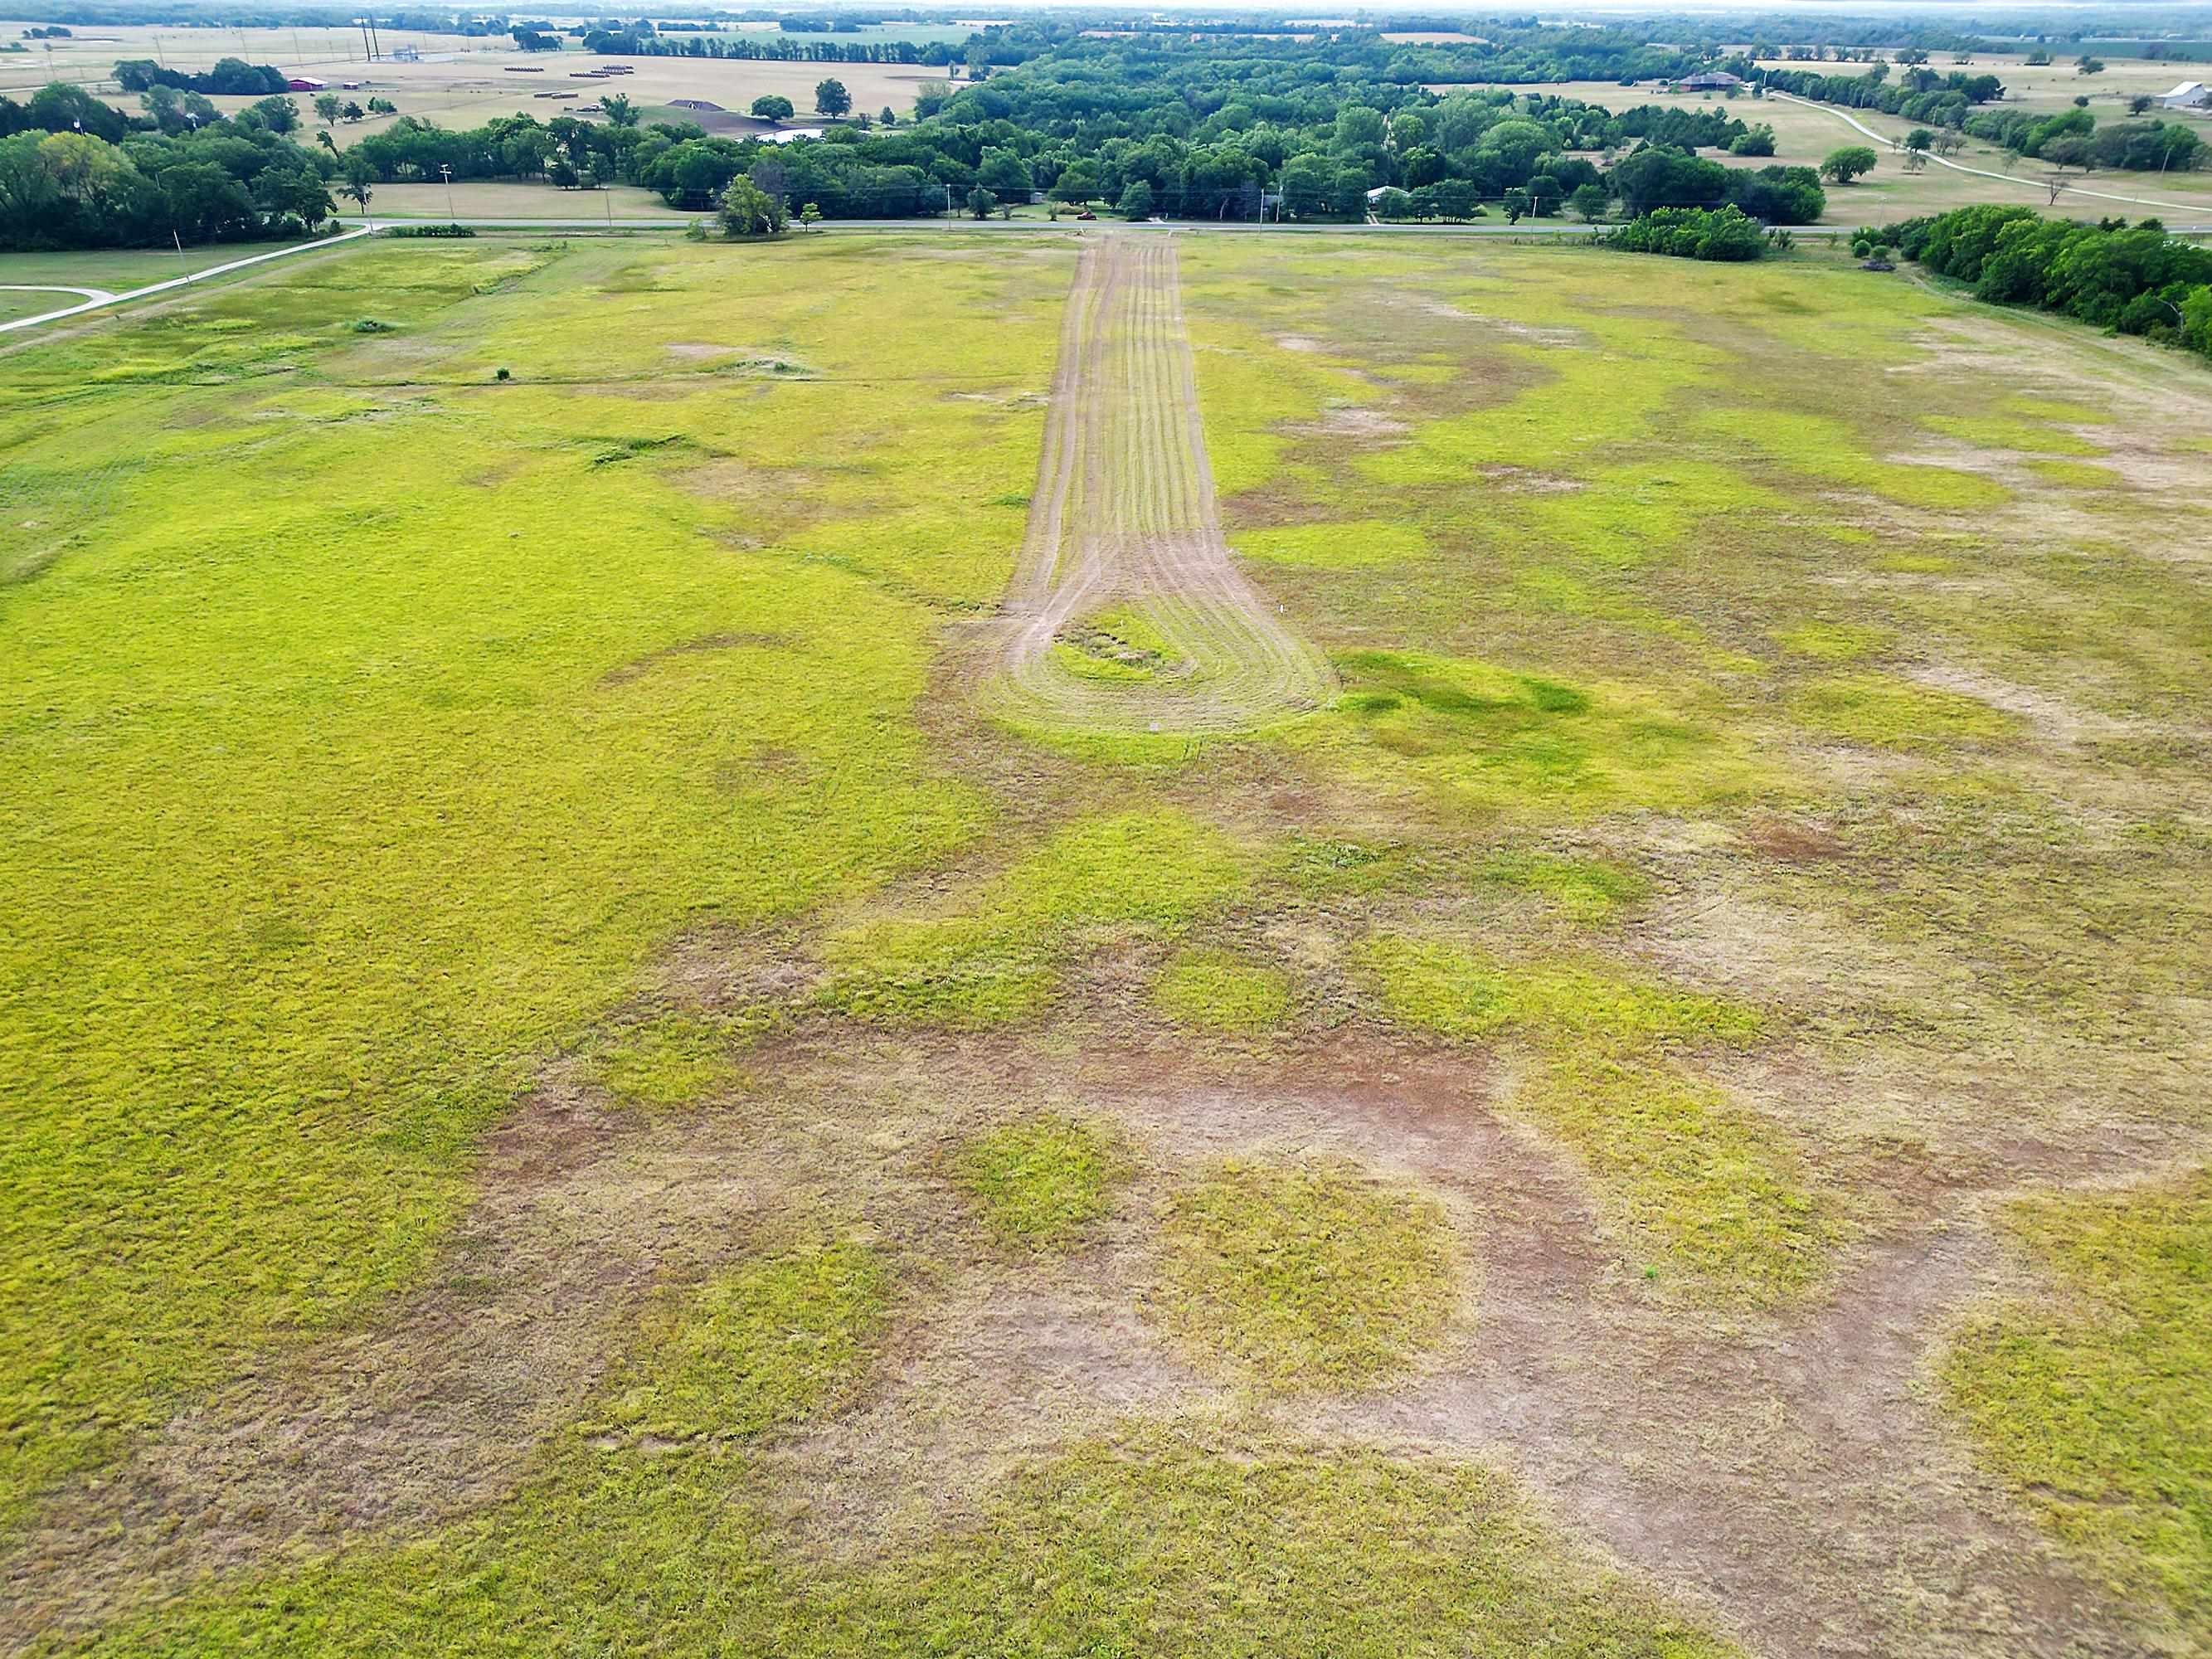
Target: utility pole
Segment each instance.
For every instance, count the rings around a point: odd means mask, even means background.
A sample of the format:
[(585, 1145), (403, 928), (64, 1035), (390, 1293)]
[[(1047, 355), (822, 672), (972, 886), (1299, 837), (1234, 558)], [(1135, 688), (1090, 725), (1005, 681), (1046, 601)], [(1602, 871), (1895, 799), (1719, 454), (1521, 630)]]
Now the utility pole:
[(451, 165), (441, 163), (440, 171), (446, 186), (446, 192), (448, 198), (449, 220), (458, 222), (451, 191)]

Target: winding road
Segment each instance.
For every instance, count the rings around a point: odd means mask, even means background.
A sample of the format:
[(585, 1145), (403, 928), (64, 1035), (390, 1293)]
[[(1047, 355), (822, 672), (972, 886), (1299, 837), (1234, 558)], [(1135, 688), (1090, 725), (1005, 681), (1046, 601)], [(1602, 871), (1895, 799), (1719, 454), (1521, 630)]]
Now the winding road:
[(1319, 706), (1331, 694), (1332, 678), (1322, 654), (1288, 628), (1236, 567), (1222, 533), (1181, 302), (1176, 246), (1169, 236), (1110, 234), (1091, 239), (1081, 255), (1066, 313), (1044, 445), (1024, 543), (982, 695), (988, 706), (1020, 724), (1071, 729), (1203, 732), (1244, 728)]

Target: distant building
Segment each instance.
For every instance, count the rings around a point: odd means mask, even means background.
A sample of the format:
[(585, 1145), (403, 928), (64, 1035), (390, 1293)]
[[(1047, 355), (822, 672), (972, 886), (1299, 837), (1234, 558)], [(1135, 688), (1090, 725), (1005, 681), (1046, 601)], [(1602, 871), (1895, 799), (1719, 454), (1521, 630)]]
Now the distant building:
[(2156, 100), (2160, 106), (2170, 109), (2197, 109), (2212, 107), (2212, 88), (2199, 82), (2190, 82), (2180, 84)]
[(327, 83), (322, 80), (304, 76), (294, 76), (287, 80), (287, 90), (296, 93), (319, 93), (326, 89)]
[(1685, 91), (1723, 91), (1741, 88), (1746, 84), (1741, 78), (1724, 71), (1705, 71), (1683, 79), (1675, 84)]

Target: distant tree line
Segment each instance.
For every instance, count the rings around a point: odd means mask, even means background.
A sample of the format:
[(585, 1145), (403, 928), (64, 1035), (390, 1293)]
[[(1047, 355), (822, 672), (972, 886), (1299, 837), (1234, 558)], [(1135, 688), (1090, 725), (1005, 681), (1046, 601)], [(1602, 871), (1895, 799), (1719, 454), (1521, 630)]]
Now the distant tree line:
[(2172, 238), (2155, 219), (2132, 226), (2117, 219), (2092, 223), (2047, 219), (2028, 207), (1984, 205), (1904, 222), (1890, 232), (1903, 255), (1932, 271), (1971, 284), (1978, 299), (2056, 312), (2105, 328), (2171, 343), (2212, 359), (2212, 250)]
[(270, 65), (253, 65), (234, 57), (225, 57), (205, 73), (193, 74), (167, 68), (150, 59), (120, 60), (115, 66), (115, 76), (123, 92), (137, 94), (157, 86), (210, 96), (259, 96), (284, 94), (288, 89), (288, 78), (281, 70)]

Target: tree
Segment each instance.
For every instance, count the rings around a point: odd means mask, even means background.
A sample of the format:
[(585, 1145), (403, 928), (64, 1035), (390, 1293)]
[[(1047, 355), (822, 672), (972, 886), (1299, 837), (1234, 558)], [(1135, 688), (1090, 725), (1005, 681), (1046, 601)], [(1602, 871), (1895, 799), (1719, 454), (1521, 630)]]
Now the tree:
[(1820, 165), (1819, 173), (1838, 185), (1848, 185), (1858, 177), (1872, 171), (1878, 164), (1877, 154), (1870, 148), (1863, 146), (1847, 146), (1832, 150)]
[(1505, 191), (1502, 205), (1510, 224), (1517, 224), (1518, 220), (1530, 210), (1533, 201), (1528, 191), (1516, 187)]
[(2039, 47), (2028, 53), (2024, 61), (2024, 65), (2038, 67), (2050, 65), (2052, 61), (2050, 52), (2044, 48)]
[(362, 211), (366, 212), (370, 200), (377, 169), (368, 157), (356, 151), (347, 154), (341, 162), (342, 193), (353, 200)]
[(618, 128), (631, 128), (639, 125), (641, 113), (633, 105), (628, 94), (619, 93), (601, 97), (599, 101), (599, 106), (605, 113), (613, 125)]
[(1936, 134), (1927, 128), (1915, 128), (1905, 139), (1905, 149), (1909, 152), (1924, 152), (1931, 149), (1935, 143)]
[(879, 124), (886, 127), (892, 127), (897, 125), (897, 117), (894, 110), (887, 105), (879, 112), (878, 118)]
[(1748, 129), (1731, 142), (1729, 147), (1731, 155), (1755, 157), (1772, 157), (1776, 153), (1776, 135), (1771, 125), (1762, 123)]
[(987, 219), (997, 205), (997, 198), (993, 191), (979, 185), (970, 190), (966, 198), (966, 205), (971, 216), (979, 221)]
[(781, 234), (787, 222), (785, 206), (748, 177), (741, 174), (732, 179), (721, 196), (719, 213), (725, 235), (732, 239), (770, 236)]
[(1073, 161), (1061, 170), (1048, 193), (1056, 199), (1076, 205), (1087, 203), (1098, 197), (1103, 186), (1096, 165), (1086, 160)]
[(339, 118), (343, 101), (337, 94), (325, 92), (317, 94), (312, 101), (317, 118), (327, 127), (334, 127)]
[(2076, 60), (2075, 67), (2077, 74), (2084, 76), (2092, 76), (2103, 72), (2106, 66), (2103, 61), (2091, 55), (2085, 54)]
[(750, 112), (756, 118), (781, 122), (790, 119), (795, 112), (795, 106), (790, 99), (778, 94), (765, 94), (754, 100), (750, 107)]
[(1395, 186), (1384, 189), (1372, 205), (1376, 218), (1387, 221), (1400, 221), (1413, 216), (1413, 199), (1407, 191)]
[(1903, 169), (1908, 175), (1916, 175), (1924, 172), (1928, 164), (1927, 154), (1919, 150), (1908, 150), (1902, 160)]
[(1154, 192), (1149, 181), (1139, 179), (1129, 183), (1121, 198), (1117, 210), (1124, 219), (1140, 222), (1151, 218), (1154, 206)]
[(1578, 186), (1570, 194), (1569, 202), (1573, 211), (1587, 223), (1594, 223), (1605, 216), (1609, 204), (1607, 193), (1601, 185), (1589, 183)]
[(828, 78), (818, 82), (816, 88), (815, 106), (817, 112), (833, 118), (841, 118), (849, 112), (851, 106), (850, 94), (842, 82), (834, 78)]
[(343, 118), (349, 123), (357, 122), (364, 118), (366, 112), (358, 102), (352, 100), (346, 100), (342, 108)]
[(799, 217), (803, 228), (807, 230), (811, 230), (821, 222), (823, 216), (818, 204), (810, 202), (801, 207)]

